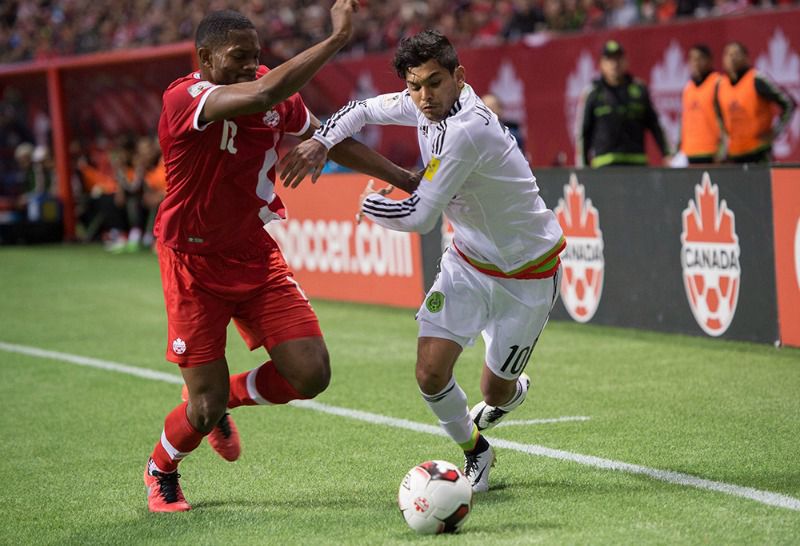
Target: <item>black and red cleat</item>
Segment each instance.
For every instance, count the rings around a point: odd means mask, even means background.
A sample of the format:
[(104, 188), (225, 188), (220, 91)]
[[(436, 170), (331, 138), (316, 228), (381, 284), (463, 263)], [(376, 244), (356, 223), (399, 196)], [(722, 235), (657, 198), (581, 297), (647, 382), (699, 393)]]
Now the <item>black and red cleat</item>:
[(151, 467), (152, 458), (146, 466), (144, 474), (144, 481), (147, 489), (148, 503), (148, 509), (152, 512), (176, 512), (187, 511), (191, 509), (182, 492), (179, 482), (180, 475), (177, 471), (169, 473), (163, 473)]

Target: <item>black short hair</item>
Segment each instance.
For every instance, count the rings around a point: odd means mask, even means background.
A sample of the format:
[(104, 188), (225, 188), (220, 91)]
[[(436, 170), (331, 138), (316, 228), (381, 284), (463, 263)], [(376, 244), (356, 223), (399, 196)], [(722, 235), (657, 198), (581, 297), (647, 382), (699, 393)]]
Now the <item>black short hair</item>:
[(228, 37), (228, 32), (232, 30), (247, 30), (251, 29), (255, 30), (253, 23), (245, 16), (238, 12), (231, 10), (213, 11), (205, 16), (197, 28), (195, 39), (195, 46), (198, 48), (203, 47), (214, 48), (225, 43)]
[(712, 54), (711, 50), (709, 46), (705, 44), (693, 44), (689, 49), (689, 51), (695, 50), (702, 54), (705, 58), (710, 59), (712, 58)]
[(727, 43), (725, 47), (726, 48), (730, 46), (735, 46), (739, 48), (741, 52), (745, 55), (749, 55), (749, 52), (745, 45), (741, 42), (737, 41), (732, 41), (728, 43)]
[(393, 67), (400, 78), (405, 79), (408, 70), (421, 65), (432, 59), (435, 60), (452, 74), (460, 64), (455, 49), (446, 37), (436, 30), (426, 30), (411, 37), (404, 38), (400, 43), (396, 51), (393, 61)]

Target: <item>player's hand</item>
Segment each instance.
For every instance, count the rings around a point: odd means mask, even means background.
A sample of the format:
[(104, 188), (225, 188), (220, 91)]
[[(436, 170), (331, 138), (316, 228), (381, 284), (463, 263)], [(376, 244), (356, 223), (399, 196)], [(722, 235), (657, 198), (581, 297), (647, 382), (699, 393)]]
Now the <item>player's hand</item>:
[(365, 200), (369, 195), (376, 193), (383, 196), (392, 192), (394, 188), (394, 185), (389, 185), (376, 191), (374, 184), (374, 180), (370, 179), (359, 197), (359, 211), (356, 215), (356, 223), (360, 224), (364, 216), (364, 213), (362, 207)]
[(283, 158), (280, 176), (282, 178), (284, 187), (296, 188), (310, 172), (312, 183), (315, 183), (321, 174), (324, 167), (328, 151), (324, 145), (318, 141), (313, 139), (309, 139), (302, 142), (293, 149)]
[(428, 167), (421, 169), (415, 173), (413, 173), (409, 179), (409, 186), (410, 191), (407, 193), (413, 193), (418, 187)]
[(400, 170), (405, 173), (404, 178), (399, 178), (394, 181), (394, 186), (410, 194), (412, 194), (418, 187), (426, 169), (422, 169), (417, 172), (406, 171), (404, 168)]
[(358, 10), (359, 6), (358, 0), (336, 0), (330, 11), (331, 15), (332, 29), (331, 36), (347, 42), (349, 41), (353, 33), (352, 20), (352, 14)]

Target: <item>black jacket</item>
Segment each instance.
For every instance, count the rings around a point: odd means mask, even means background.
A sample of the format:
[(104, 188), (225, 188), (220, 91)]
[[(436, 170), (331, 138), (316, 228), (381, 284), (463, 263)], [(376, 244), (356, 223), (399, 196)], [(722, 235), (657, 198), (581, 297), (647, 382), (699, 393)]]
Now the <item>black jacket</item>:
[(578, 150), (586, 165), (598, 166), (629, 164), (648, 164), (645, 152), (645, 129), (651, 131), (663, 155), (669, 155), (670, 151), (656, 112), (652, 105), (646, 85), (639, 80), (626, 75), (619, 86), (612, 87), (601, 78), (594, 80), (584, 102), (583, 117), (578, 140)]

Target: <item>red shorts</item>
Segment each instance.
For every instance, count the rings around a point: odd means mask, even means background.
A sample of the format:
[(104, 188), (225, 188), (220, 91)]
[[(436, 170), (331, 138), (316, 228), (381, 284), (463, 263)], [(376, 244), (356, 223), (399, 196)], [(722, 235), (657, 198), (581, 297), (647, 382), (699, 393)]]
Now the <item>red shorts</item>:
[(239, 257), (187, 254), (159, 244), (158, 253), (168, 321), (168, 339), (166, 359), (183, 367), (198, 366), (224, 357), (228, 324), (232, 318), (250, 350), (263, 346), (268, 350), (281, 342), (302, 337), (318, 337), (322, 335), (316, 315), (277, 248), (258, 252), (253, 256)]

